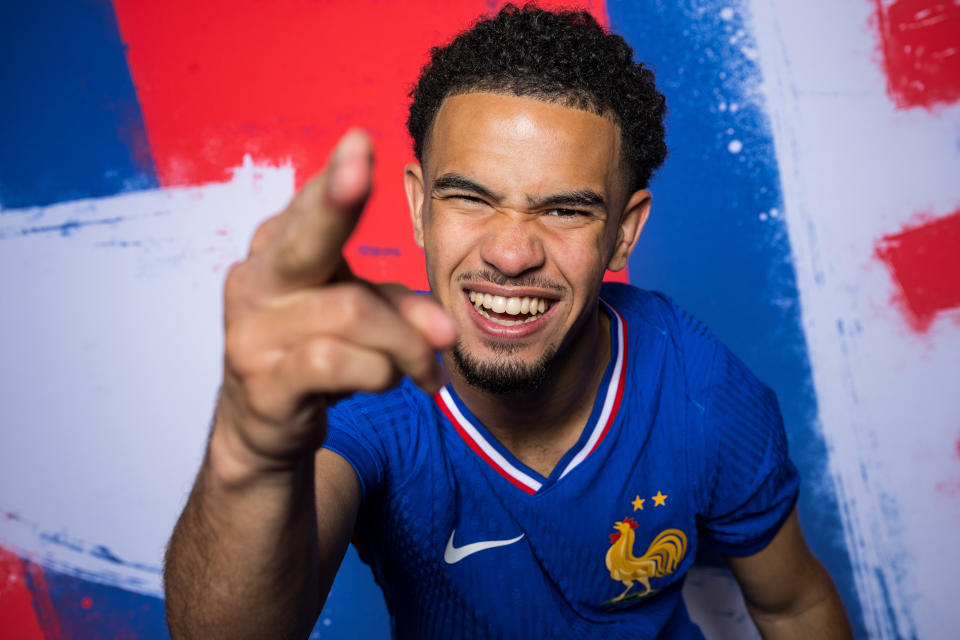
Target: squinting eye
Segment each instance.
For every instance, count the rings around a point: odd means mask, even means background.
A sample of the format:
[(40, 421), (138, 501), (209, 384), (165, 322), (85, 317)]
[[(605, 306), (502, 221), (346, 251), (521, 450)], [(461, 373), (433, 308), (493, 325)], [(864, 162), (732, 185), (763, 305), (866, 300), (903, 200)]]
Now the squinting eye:
[(485, 201), (480, 198), (473, 196), (457, 194), (455, 195), (449, 196), (450, 198), (467, 202), (480, 205), (486, 204)]
[(583, 211), (568, 209), (556, 208), (547, 211), (547, 215), (551, 216), (560, 217), (573, 217), (585, 215)]

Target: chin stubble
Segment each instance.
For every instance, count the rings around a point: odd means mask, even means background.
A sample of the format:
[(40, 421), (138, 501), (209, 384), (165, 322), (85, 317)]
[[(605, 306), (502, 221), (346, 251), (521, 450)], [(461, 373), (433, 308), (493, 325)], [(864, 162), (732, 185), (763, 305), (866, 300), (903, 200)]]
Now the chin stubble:
[(512, 355), (516, 350), (515, 345), (497, 345), (492, 348), (498, 355), (490, 362), (480, 362), (465, 350), (461, 341), (458, 341), (452, 352), (455, 363), (468, 384), (484, 392), (498, 394), (528, 393), (536, 391), (543, 386), (557, 352), (556, 347), (549, 347), (533, 364), (525, 365), (513, 359)]

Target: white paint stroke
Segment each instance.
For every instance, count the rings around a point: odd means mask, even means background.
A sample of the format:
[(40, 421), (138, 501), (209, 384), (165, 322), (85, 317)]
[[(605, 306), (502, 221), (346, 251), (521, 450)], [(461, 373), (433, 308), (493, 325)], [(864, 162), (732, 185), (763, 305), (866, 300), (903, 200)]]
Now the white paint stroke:
[(960, 355), (960, 326), (946, 313), (923, 336), (912, 333), (891, 299), (895, 289), (885, 268), (873, 258), (874, 243), (882, 236), (899, 230), (918, 211), (945, 214), (960, 206), (960, 158), (954, 140), (960, 125), (958, 105), (932, 113), (922, 109), (898, 112), (887, 96), (872, 25), (873, 3), (838, 3), (827, 0), (753, 0), (753, 14), (783, 191), (785, 214), (800, 293), (803, 326), (807, 339), (822, 428), (829, 452), (828, 464), (837, 489), (845, 535), (869, 638), (950, 638), (960, 622), (953, 592), (954, 572), (960, 561), (955, 535), (960, 514), (957, 498), (937, 491), (937, 485), (956, 471), (955, 447), (960, 421), (960, 405), (955, 401)]
[(166, 542), (192, 483), (202, 455), (221, 372), (222, 344), (222, 281), (229, 265), (243, 257), (256, 223), (281, 209), (294, 193), (294, 174), (291, 168), (258, 167), (247, 159), (228, 182), (194, 187), (159, 189), (19, 210), (4, 210), (0, 216), (0, 362), (0, 511), (16, 514), (18, 519), (0, 518), (0, 543), (47, 566), (71, 574), (154, 595), (161, 594), (159, 568)]

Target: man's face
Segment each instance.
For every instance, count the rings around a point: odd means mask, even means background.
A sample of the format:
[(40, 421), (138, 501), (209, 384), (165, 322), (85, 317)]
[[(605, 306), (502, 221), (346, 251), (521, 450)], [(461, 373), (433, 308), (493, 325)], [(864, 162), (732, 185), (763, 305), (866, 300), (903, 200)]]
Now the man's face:
[(544, 376), (554, 355), (569, 347), (580, 335), (582, 327), (596, 314), (596, 300), (605, 268), (622, 269), (649, 209), (648, 192), (628, 193), (626, 172), (621, 164), (619, 128), (609, 119), (587, 112), (529, 98), (487, 93), (472, 93), (446, 98), (434, 121), (423, 166), (408, 165), (406, 183), (418, 243), (425, 249), (428, 279), (434, 296), (452, 315), (460, 336), (455, 352), (456, 363), (467, 381), (492, 393), (535, 388)]

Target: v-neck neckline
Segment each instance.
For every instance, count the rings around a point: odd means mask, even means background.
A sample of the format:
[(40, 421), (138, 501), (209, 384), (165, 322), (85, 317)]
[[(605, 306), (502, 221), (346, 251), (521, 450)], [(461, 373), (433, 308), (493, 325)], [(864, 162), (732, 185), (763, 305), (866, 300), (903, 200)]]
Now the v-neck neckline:
[(489, 432), (486, 428), (470, 411), (450, 386), (444, 386), (434, 397), (436, 404), (459, 435), (473, 452), (514, 486), (528, 494), (533, 495), (555, 484), (571, 472), (599, 447), (606, 437), (617, 415), (624, 391), (627, 356), (627, 328), (624, 319), (614, 307), (601, 298), (602, 308), (608, 312), (611, 320), (611, 355), (596, 395), (592, 411), (575, 445), (566, 452), (554, 467), (549, 476), (545, 477), (519, 460)]

